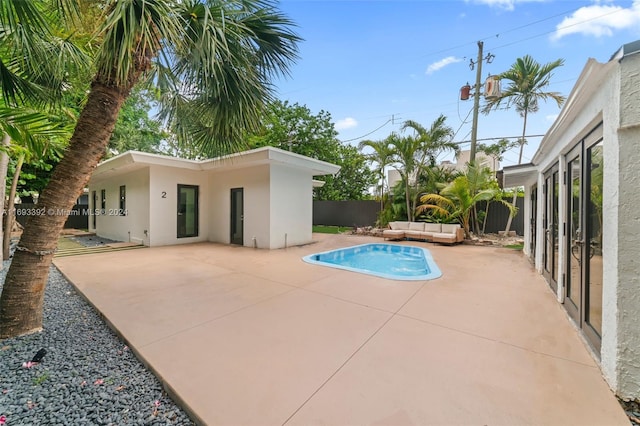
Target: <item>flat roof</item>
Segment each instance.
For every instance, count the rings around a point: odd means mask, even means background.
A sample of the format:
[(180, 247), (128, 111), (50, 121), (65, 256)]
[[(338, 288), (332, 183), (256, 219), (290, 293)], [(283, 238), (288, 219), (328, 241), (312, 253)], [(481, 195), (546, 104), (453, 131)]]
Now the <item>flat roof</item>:
[(277, 164), (307, 171), (314, 176), (335, 174), (340, 170), (340, 166), (273, 147), (268, 146), (211, 159), (201, 160), (192, 160), (163, 155), (134, 151), (128, 151), (100, 163), (93, 172), (92, 178), (105, 178), (133, 171), (154, 165), (178, 168), (182, 169), (207, 171), (218, 173), (230, 170), (251, 167), (266, 164)]
[(512, 166), (507, 166), (503, 168), (503, 188), (511, 188), (528, 185), (533, 183), (536, 181), (538, 172), (537, 167), (532, 163), (528, 163)]

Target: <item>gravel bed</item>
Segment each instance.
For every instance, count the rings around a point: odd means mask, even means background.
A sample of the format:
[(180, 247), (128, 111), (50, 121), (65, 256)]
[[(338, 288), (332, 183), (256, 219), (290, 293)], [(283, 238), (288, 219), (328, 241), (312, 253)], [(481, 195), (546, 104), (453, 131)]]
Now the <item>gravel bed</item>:
[(101, 237), (94, 235), (85, 235), (81, 236), (74, 236), (66, 237), (71, 240), (81, 244), (86, 247), (94, 247), (103, 245), (107, 245), (112, 243), (116, 243), (117, 241)]
[[(6, 426), (27, 425), (192, 425), (193, 423), (182, 409), (178, 407), (164, 391), (159, 381), (137, 358), (63, 276), (52, 266), (44, 300), (44, 330), (39, 333), (0, 341), (0, 423)], [(26, 365), (41, 348), (47, 351), (41, 362), (31, 366)], [(10, 262), (5, 262), (0, 277), (0, 288)]]

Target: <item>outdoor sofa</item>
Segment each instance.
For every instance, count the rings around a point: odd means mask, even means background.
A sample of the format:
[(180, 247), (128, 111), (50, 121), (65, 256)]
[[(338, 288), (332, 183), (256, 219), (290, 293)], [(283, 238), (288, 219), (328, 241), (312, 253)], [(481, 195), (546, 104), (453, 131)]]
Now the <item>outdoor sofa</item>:
[(428, 241), (437, 243), (450, 244), (461, 243), (464, 239), (464, 231), (459, 224), (446, 224), (419, 222), (402, 222), (397, 221), (389, 223), (390, 229), (383, 230), (383, 239), (400, 240), (407, 239)]

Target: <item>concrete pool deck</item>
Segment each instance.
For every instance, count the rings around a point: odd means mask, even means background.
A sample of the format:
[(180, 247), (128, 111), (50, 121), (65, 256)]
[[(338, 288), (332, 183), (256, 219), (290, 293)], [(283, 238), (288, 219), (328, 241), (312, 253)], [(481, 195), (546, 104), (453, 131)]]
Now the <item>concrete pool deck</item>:
[(303, 255), (370, 242), (381, 242), (380, 238), (339, 235), (315, 235), (316, 244), (271, 251), (206, 243), (57, 258), (55, 264), (128, 342), (193, 415), (206, 425), (309, 425), (314, 424), (431, 425), (629, 425), (629, 421), (604, 380), (591, 355), (546, 284), (520, 252), (503, 248), (463, 246), (448, 247), (415, 242), (431, 251), (444, 276), (425, 282), (394, 281), (302, 262)]

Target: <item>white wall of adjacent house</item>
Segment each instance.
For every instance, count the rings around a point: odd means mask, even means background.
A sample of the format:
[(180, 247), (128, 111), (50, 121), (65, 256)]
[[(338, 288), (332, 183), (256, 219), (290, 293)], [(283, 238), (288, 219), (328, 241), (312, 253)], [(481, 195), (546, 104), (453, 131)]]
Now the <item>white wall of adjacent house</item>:
[(211, 197), (209, 201), (207, 214), (209, 226), (209, 231), (208, 235), (209, 241), (229, 244), (231, 240), (230, 236), (231, 224), (231, 189), (238, 188), (243, 188), (243, 245), (249, 247), (270, 248), (269, 228), (270, 220), (269, 204), (270, 200), (269, 165), (261, 165), (248, 168), (226, 170), (220, 173), (210, 172), (208, 178)]
[[(203, 171), (155, 165), (151, 165), (150, 170), (150, 180), (148, 196), (150, 209), (148, 235), (150, 245), (155, 246), (179, 244), (207, 241), (209, 229), (209, 222), (206, 218), (208, 213), (207, 208), (209, 201), (209, 184), (206, 175)], [(178, 184), (187, 185), (194, 185), (199, 187), (198, 206), (198, 236), (178, 238), (177, 224), (178, 204)]]
[(270, 208), (271, 224), (271, 239), (269, 248), (274, 249), (290, 246), (310, 243), (312, 239), (313, 198), (312, 177), (308, 172), (276, 164), (271, 166), (271, 180), (270, 184), (271, 200)]
[[(146, 168), (91, 183), (89, 189), (90, 208), (94, 212), (102, 208), (102, 190), (105, 190), (105, 209), (95, 217), (96, 223), (95, 231), (98, 236), (118, 241), (131, 242), (136, 242), (149, 245), (149, 240), (144, 231), (149, 229), (149, 170)], [(120, 186), (124, 186), (125, 193), (124, 212), (120, 211)], [(96, 191), (97, 206), (93, 206), (93, 191)], [(93, 217), (89, 216), (89, 221), (91, 228), (93, 224)]]

